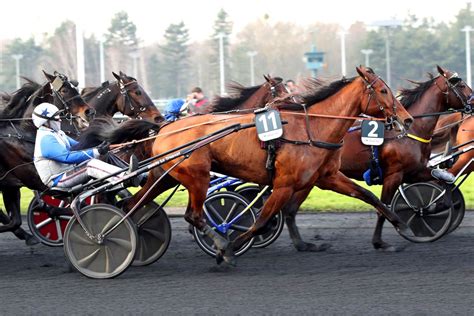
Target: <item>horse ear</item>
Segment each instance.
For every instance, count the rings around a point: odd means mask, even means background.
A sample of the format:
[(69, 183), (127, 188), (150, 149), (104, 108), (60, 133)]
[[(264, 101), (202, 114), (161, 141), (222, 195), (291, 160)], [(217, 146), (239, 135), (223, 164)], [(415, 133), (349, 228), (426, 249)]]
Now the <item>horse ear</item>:
[(126, 74), (121, 71), (119, 71), (120, 78), (121, 77), (126, 77)]
[(48, 73), (44, 70), (42, 70), (45, 76), (49, 82), (52, 82), (55, 78), (55, 76)]
[(441, 67), (438, 65), (437, 64), (437, 69), (440, 75), (441, 75), (445, 77), (446, 75), (445, 76), (446, 71)]
[(270, 82), (270, 80), (269, 76), (265, 75), (263, 75), (263, 76), (267, 82)]
[(367, 81), (368, 81), (365, 74), (364, 73), (362, 69), (362, 66), (358, 66), (360, 67), (356, 67), (356, 70), (359, 75)]
[(118, 80), (120, 80), (121, 79), (119, 75), (118, 75), (114, 72), (112, 72), (113, 76)]

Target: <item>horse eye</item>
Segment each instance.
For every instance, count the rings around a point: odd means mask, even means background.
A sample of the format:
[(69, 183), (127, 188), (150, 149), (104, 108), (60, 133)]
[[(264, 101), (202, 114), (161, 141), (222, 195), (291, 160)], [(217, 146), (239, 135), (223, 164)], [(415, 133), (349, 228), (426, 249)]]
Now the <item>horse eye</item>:
[(136, 95), (140, 96), (142, 94), (140, 90), (137, 90), (136, 93)]
[(388, 93), (386, 89), (385, 88), (380, 91), (382, 94), (387, 94)]

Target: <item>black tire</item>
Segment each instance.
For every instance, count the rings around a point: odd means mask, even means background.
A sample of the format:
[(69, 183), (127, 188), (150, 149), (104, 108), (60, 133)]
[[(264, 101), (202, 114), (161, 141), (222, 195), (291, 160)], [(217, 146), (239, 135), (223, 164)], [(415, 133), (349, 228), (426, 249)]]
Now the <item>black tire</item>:
[[(204, 216), (206, 223), (218, 233), (229, 241), (233, 241), (242, 233), (248, 230), (255, 222), (256, 218), (254, 212), (251, 208), (240, 217), (232, 227), (235, 229), (230, 229), (225, 233), (218, 230), (212, 222), (216, 223), (218, 225), (222, 224), (224, 219), (228, 218), (226, 222), (230, 222), (234, 218), (243, 210), (248, 206), (248, 202), (240, 195), (233, 192), (225, 191), (215, 192), (207, 197), (204, 204)], [(216, 257), (216, 249), (212, 239), (205, 235), (194, 227), (193, 228), (193, 234), (198, 245), (205, 253), (213, 257)], [(252, 245), (255, 240), (252, 238), (235, 251), (235, 255), (239, 256), (246, 252)]]
[(451, 207), (438, 207), (444, 203), (444, 196), (437, 199), (444, 190), (438, 185), (433, 183), (416, 183), (400, 187), (405, 194), (400, 194), (400, 188), (395, 195), (391, 205), (392, 211), (400, 217), (402, 221), (406, 223), (409, 228), (406, 232), (399, 234), (406, 239), (413, 242), (431, 242), (436, 240), (443, 236), (449, 228), (451, 223), (452, 213)]
[[(66, 226), (72, 216), (64, 215), (55, 217), (51, 217), (47, 211), (42, 208), (38, 207), (39, 203), (35, 195), (29, 204), (27, 214), (27, 221), (30, 231), (35, 238), (41, 242), (41, 243), (51, 247), (59, 247), (63, 246), (63, 237)], [(48, 196), (44, 196), (43, 202), (54, 206), (67, 207), (67, 202)]]
[[(66, 257), (74, 268), (87, 277), (99, 279), (112, 278), (116, 277), (125, 271), (130, 265), (134, 258), (136, 250), (137, 238), (136, 226), (130, 218), (126, 218), (119, 226), (107, 235), (103, 237), (103, 241), (99, 242), (88, 237), (86, 233), (74, 216), (69, 222), (66, 228), (64, 236), (64, 249)], [(123, 212), (116, 207), (106, 204), (95, 204), (84, 207), (80, 215), (82, 220), (91, 234), (95, 237), (99, 234), (104, 234), (124, 217)]]
[(134, 266), (145, 266), (153, 263), (160, 259), (168, 249), (172, 235), (171, 225), (168, 217), (165, 211), (156, 203), (152, 201), (134, 212), (131, 216), (132, 220), (137, 226), (138, 240), (135, 258), (132, 264)]
[[(254, 241), (253, 248), (263, 248), (268, 246), (278, 239), (283, 229), (284, 225), (284, 217), (281, 210), (270, 220), (269, 226), (270, 226), (268, 231), (261, 235), (255, 236)], [(258, 185), (247, 185), (249, 186), (244, 186), (237, 189), (236, 192), (242, 195), (250, 203), (254, 200), (259, 193), (260, 193), (261, 189)], [(259, 198), (253, 206), (252, 206), (258, 218), (258, 216), (260, 211), (264, 203), (268, 197), (271, 193), (267, 191), (264, 195)]]
[(452, 217), (451, 224), (446, 234), (448, 234), (452, 232), (457, 229), (463, 220), (464, 219), (465, 211), (465, 201), (462, 193), (457, 186), (455, 188), (452, 193), (452, 213), (453, 211)]

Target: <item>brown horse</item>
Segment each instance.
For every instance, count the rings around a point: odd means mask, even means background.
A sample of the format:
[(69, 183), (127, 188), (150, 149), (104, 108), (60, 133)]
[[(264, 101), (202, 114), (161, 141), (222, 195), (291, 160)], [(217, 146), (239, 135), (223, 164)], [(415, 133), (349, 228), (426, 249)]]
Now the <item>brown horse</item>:
[[(396, 119), (407, 125), (413, 121), (411, 117), (393, 95), (384, 81), (366, 68), (358, 67), (359, 77), (339, 80), (321, 88), (317, 93), (306, 98), (307, 112), (287, 110), (281, 111), (282, 119), (288, 122), (284, 127), (284, 140), (276, 155), (273, 177), (269, 176), (265, 166), (268, 154), (262, 149), (254, 129), (247, 129), (225, 137), (193, 152), (189, 158), (170, 171), (170, 175), (186, 187), (189, 193), (189, 201), (185, 216), (186, 220), (211, 237), (219, 250), (218, 260), (233, 262), (233, 246), (237, 247), (263, 229), (270, 218), (285, 206), (291, 205), (295, 213), (314, 185), (359, 198), (377, 206), (377, 210), (389, 219), (396, 228), (402, 231), (406, 228), (396, 215), (390, 212), (373, 194), (357, 185), (338, 171), (340, 162), (339, 151), (320, 147), (323, 142), (330, 147), (336, 147), (341, 141), (357, 115), (364, 113), (373, 115), (382, 113), (389, 120)], [(215, 170), (250, 182), (273, 185), (273, 191), (263, 207), (262, 211), (254, 226), (247, 232), (241, 235), (233, 245), (212, 230), (204, 221), (202, 209), (208, 187), (211, 168)], [(193, 116), (163, 127), (158, 137), (153, 146), (153, 154), (157, 155), (220, 129), (233, 123), (252, 123), (254, 118), (254, 114), (241, 114), (239, 115), (207, 115)], [(148, 189), (153, 188), (142, 203), (146, 203), (162, 192), (164, 187), (152, 187), (156, 180), (157, 175), (152, 172), (145, 186), (129, 202), (128, 208), (140, 200)], [(314, 245), (303, 243), (299, 236), (292, 236), (302, 250), (320, 250)], [(169, 169), (177, 160), (164, 164), (163, 169)], [(331, 117), (319, 117), (327, 114)]]
[[(458, 145), (466, 143), (474, 139), (474, 116), (471, 114), (468, 118), (463, 121), (459, 127), (454, 145)], [(474, 158), (474, 149), (459, 156), (458, 160), (455, 163), (449, 170), (453, 175), (458, 175), (459, 173), (470, 160)], [(469, 167), (462, 173), (466, 174), (474, 171), (474, 163), (471, 163)], [(469, 145), (461, 146), (458, 150), (462, 149), (470, 145), (472, 146), (474, 143), (470, 143)]]
[[(430, 157), (431, 147), (430, 140), (438, 120), (438, 115), (417, 118), (405, 137), (399, 138), (400, 134), (392, 132), (387, 133), (385, 143), (377, 149), (383, 177), (383, 187), (380, 201), (389, 205), (398, 187), (403, 183), (411, 183), (432, 180), (431, 169), (426, 167)], [(458, 77), (454, 73), (438, 67), (439, 76), (422, 83), (416, 83), (416, 87), (412, 89), (405, 89), (401, 91), (401, 102), (410, 113), (414, 116), (445, 111), (449, 108), (460, 109), (464, 107), (472, 90)], [(345, 144), (342, 151), (341, 171), (347, 176), (354, 179), (363, 180), (363, 175), (367, 168), (372, 155), (370, 147), (363, 145), (360, 140), (361, 136), (360, 130), (346, 134), (344, 138)], [(395, 249), (382, 240), (381, 234), (384, 221), (384, 217), (379, 215), (372, 242), (375, 249), (389, 249)]]
[(131, 77), (120, 71), (119, 74), (112, 72), (117, 81), (113, 83), (105, 82), (99, 87), (92, 87), (84, 88), (81, 93), (82, 98), (92, 107), (96, 110), (98, 117), (103, 116), (113, 116), (116, 112), (120, 112), (125, 115), (131, 118), (144, 119), (157, 123), (162, 122), (164, 118), (154, 104), (144, 89), (140, 86), (135, 78)]
[(32, 161), (36, 132), (36, 128), (31, 121), (32, 112), (35, 106), (43, 102), (54, 103), (60, 109), (64, 110), (63, 126), (72, 126), (75, 131), (87, 125), (87, 121), (93, 112), (82, 99), (74, 85), (64, 75), (57, 73), (53, 75), (44, 72), (48, 82), (42, 85), (29, 80), (18, 90), (11, 95), (6, 95), (2, 98), (9, 101), (0, 115), (0, 155), (0, 186), (7, 214), (4, 214), (0, 209), (0, 222), (4, 225), (0, 226), (0, 232), (12, 231), (19, 238), (31, 243), (35, 240), (21, 229), (20, 194), (20, 188), (25, 186), (33, 190), (44, 191), (46, 187), (39, 178)]

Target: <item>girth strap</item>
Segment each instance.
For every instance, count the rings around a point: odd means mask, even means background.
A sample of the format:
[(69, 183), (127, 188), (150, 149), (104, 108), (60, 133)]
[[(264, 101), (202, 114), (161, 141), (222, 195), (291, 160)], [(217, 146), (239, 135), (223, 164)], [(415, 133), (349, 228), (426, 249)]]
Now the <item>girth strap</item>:
[(284, 138), (280, 138), (280, 140), (286, 143), (292, 144), (295, 145), (308, 145), (324, 149), (332, 150), (336, 150), (341, 148), (343, 145), (343, 140), (339, 143), (332, 143), (321, 141), (317, 141), (311, 140), (305, 141), (289, 140)]

